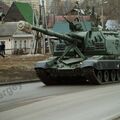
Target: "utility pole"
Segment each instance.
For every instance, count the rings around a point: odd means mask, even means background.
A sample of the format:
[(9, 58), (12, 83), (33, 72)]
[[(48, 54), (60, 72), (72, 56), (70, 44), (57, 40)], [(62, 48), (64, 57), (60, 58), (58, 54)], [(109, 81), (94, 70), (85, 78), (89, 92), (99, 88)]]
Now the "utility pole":
[(104, 27), (104, 4), (107, 4), (108, 2), (109, 1), (101, 0), (101, 21), (103, 29)]
[[(43, 21), (42, 26), (46, 29), (47, 29), (47, 25), (46, 14), (45, 7), (44, 0), (42, 0), (42, 9), (43, 13), (42, 17), (43, 15), (42, 19), (43, 17), (42, 23)], [(43, 34), (42, 45), (43, 48), (42, 53), (45, 54), (46, 52), (46, 47), (45, 43), (46, 41), (45, 40), (46, 36), (44, 35)]]
[(102, 17), (104, 17), (103, 13), (104, 14), (103, 1), (103, 0), (101, 2), (101, 19), (102, 27), (104, 27), (104, 18)]
[[(33, 33), (35, 34), (34, 40), (35, 42), (34, 42), (34, 54), (36, 54), (36, 53), (44, 53), (42, 52), (43, 50), (42, 50), (43, 48), (41, 48), (42, 47), (41, 45), (42, 45), (42, 33), (39, 32), (39, 31), (37, 31)], [(40, 27), (42, 24), (43, 22), (42, 22), (42, 14), (41, 13), (42, 13), (42, 5), (41, 5), (41, 1), (39, 0), (39, 14), (38, 14), (39, 16), (37, 17), (37, 15), (33, 15), (33, 19), (36, 18), (35, 22), (36, 21), (36, 24), (35, 24), (37, 27)], [(35, 16), (36, 16), (36, 17)], [(37, 18), (36, 17), (37, 17)]]

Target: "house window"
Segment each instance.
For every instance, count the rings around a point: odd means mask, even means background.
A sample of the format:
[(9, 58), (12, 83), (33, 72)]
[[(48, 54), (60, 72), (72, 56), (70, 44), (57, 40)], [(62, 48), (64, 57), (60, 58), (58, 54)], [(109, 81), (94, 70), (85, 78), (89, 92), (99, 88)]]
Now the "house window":
[(22, 41), (20, 41), (20, 49), (22, 49)]
[(0, 43), (6, 44), (5, 43), (5, 41), (0, 41)]
[(24, 47), (26, 50), (26, 39), (24, 42)]
[(17, 41), (15, 39), (14, 44), (14, 49), (13, 54), (17, 54)]
[(27, 45), (26, 44), (26, 40), (24, 40), (24, 51), (26, 52)]
[(14, 49), (17, 49), (17, 41), (15, 41), (14, 44)]

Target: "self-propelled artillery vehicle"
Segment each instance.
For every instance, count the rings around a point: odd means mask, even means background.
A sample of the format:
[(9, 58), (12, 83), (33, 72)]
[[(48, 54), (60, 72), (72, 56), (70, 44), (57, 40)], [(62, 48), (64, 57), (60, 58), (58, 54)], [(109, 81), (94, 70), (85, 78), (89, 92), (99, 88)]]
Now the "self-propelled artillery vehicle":
[(35, 70), (41, 81), (47, 85), (51, 85), (70, 84), (78, 84), (82, 82), (82, 81), (86, 81), (92, 84), (105, 84), (109, 83), (120, 82), (120, 36), (119, 32), (111, 31), (103, 31), (101, 30), (97, 27), (93, 27), (89, 30), (86, 30), (82, 27), (84, 23), (78, 22), (69, 22), (71, 32), (67, 33), (68, 34), (63, 34), (55, 32), (42, 28), (34, 26), (32, 26), (29, 24), (25, 22), (22, 21), (18, 23), (18, 29), (24, 31), (29, 32), (32, 30), (38, 31), (46, 35), (52, 36), (57, 38), (59, 42), (58, 43), (60, 44), (55, 44), (56, 47), (55, 47), (53, 56), (46, 60), (37, 62), (35, 66)]

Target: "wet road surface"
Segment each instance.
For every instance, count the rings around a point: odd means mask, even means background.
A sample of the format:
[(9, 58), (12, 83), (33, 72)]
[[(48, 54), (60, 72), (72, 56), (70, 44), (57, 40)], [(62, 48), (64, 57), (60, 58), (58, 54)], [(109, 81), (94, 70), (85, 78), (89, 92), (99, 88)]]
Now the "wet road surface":
[(5, 92), (10, 86), (8, 86), (0, 87), (0, 94), (5, 95), (4, 97), (0, 97), (0, 120), (53, 120), (104, 120), (111, 120), (120, 115), (120, 84), (107, 85), (99, 86), (88, 85), (70, 86), (53, 86), (49, 87), (45, 86), (40, 81), (39, 83), (35, 83), (27, 84), (16, 85), (16, 89), (11, 86), (11, 93)]
[(66, 86), (46, 86), (41, 82), (35, 82), (37, 83), (20, 84), (10, 85), (4, 86), (0, 86), (0, 112), (3, 111), (15, 108), (16, 107), (27, 104), (41, 100), (47, 99), (53, 96), (56, 96), (66, 94), (80, 92), (88, 90), (93, 89), (100, 87), (101, 86), (87, 85), (82, 85)]

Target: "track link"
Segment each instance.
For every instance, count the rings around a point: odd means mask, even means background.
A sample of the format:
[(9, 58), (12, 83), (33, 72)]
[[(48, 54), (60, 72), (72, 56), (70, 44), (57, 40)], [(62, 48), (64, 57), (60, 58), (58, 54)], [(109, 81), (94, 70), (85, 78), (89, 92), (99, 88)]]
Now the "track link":
[(87, 79), (91, 82), (89, 83), (100, 85), (114, 83), (120, 82), (120, 70), (97, 70), (93, 68), (85, 68), (87, 69), (86, 72), (86, 77), (87, 75), (86, 79)]
[(87, 84), (85, 83), (100, 85), (113, 83), (120, 82), (120, 70), (97, 70), (93, 68), (91, 68), (87, 67), (89, 68), (85, 68), (83, 69), (84, 73), (83, 76), (84, 76), (86, 77), (82, 77), (81, 74), (80, 69), (78, 72), (78, 69), (76, 74), (74, 70), (73, 74), (71, 71), (69, 74), (68, 70), (66, 75), (64, 72), (63, 70), (61, 75), (56, 72), (51, 71), (53, 70), (43, 69), (36, 69), (36, 72), (38, 76), (43, 83), (47, 85), (72, 85)]

